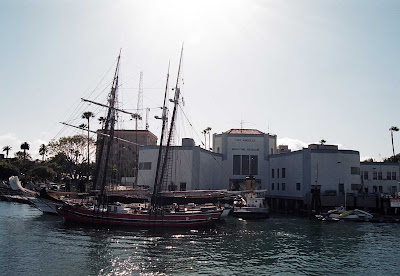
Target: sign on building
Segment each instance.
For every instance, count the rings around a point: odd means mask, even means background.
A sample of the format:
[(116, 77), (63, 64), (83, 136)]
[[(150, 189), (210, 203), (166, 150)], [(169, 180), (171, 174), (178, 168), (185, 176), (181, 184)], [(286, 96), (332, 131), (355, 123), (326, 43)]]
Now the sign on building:
[(399, 207), (400, 207), (400, 199), (390, 199), (390, 207), (394, 208)]

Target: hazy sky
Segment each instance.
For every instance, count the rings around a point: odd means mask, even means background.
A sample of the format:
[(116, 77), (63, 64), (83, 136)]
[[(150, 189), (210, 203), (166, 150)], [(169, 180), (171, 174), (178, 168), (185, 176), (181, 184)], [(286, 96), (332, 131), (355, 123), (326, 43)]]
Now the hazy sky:
[[(160, 115), (159, 109), (153, 109), (161, 105), (168, 64), (171, 60), (171, 84), (175, 81), (181, 45), (184, 41), (183, 88), (186, 114), (195, 129), (181, 127), (180, 137), (193, 135), (199, 145), (203, 128), (210, 126), (213, 133), (220, 133), (231, 128), (249, 127), (278, 135), (278, 143), (288, 144), (294, 150), (323, 139), (329, 144), (338, 144), (340, 148), (360, 151), (361, 158), (374, 156), (378, 161), (391, 155), (390, 129), (392, 125), (400, 127), (399, 113), (400, 91), (400, 1), (264, 1), (247, 0), (243, 1), (187, 1), (111, 1), (0, 0), (0, 49), (1, 117), (0, 146), (12, 145), (11, 155), (18, 151), (21, 143), (27, 140), (31, 145), (30, 154), (38, 159), (38, 145), (70, 133), (58, 122), (67, 120), (76, 124), (85, 123), (79, 116), (84, 111), (92, 111), (101, 116), (100, 109), (80, 102), (81, 96), (103, 101), (109, 91), (106, 85), (110, 83), (116, 58), (122, 47), (120, 106), (129, 109), (136, 108), (136, 103), (140, 70), (144, 76), (144, 107), (151, 107), (150, 116)], [(160, 121), (150, 119), (150, 130), (159, 135)], [(395, 133), (395, 150), (400, 153), (400, 133)], [(125, 121), (124, 127), (133, 129), (133, 122)], [(99, 127), (97, 119), (92, 121), (93, 129)]]

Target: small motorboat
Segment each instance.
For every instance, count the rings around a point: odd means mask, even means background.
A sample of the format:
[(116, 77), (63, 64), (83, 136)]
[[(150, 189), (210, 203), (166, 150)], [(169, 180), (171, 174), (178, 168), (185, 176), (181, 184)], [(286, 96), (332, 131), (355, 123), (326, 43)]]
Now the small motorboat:
[(245, 193), (244, 197), (239, 195), (237, 200), (234, 203), (233, 211), (231, 213), (232, 216), (241, 218), (246, 219), (254, 219), (269, 218), (269, 208), (265, 200), (265, 194), (266, 190), (256, 190)]
[(368, 220), (373, 218), (373, 215), (366, 211), (358, 209), (351, 210), (347, 210), (343, 207), (339, 207), (332, 210), (331, 210), (324, 214), (318, 215), (316, 215), (317, 219), (325, 221), (336, 221), (343, 220), (362, 221), (368, 221)]

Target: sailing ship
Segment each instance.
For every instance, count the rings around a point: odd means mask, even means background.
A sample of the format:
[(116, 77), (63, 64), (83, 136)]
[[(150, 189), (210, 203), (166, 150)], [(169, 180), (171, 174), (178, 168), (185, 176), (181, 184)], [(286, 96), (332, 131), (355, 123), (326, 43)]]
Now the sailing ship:
[(177, 206), (164, 206), (162, 197), (160, 196), (162, 183), (165, 179), (165, 173), (167, 166), (169, 150), (173, 133), (180, 93), (180, 70), (182, 61), (183, 47), (181, 53), (173, 103), (174, 107), (172, 115), (166, 144), (164, 147), (164, 142), (167, 125), (167, 115), (166, 110), (169, 74), (168, 70), (166, 87), (164, 97), (162, 120), (162, 127), (155, 180), (151, 200), (151, 204), (146, 206), (115, 204), (109, 203), (105, 187), (106, 185), (107, 172), (110, 150), (114, 135), (114, 125), (116, 117), (116, 94), (118, 87), (118, 77), (120, 61), (120, 55), (118, 56), (117, 63), (112, 86), (108, 101), (108, 112), (102, 133), (102, 139), (100, 139), (99, 154), (99, 158), (96, 164), (94, 183), (94, 188), (100, 187), (100, 192), (93, 204), (89, 205), (65, 204), (57, 210), (62, 217), (67, 221), (95, 224), (112, 225), (133, 226), (156, 227), (197, 227), (210, 225), (221, 216), (223, 210), (219, 208), (209, 209), (196, 209), (180, 208)]

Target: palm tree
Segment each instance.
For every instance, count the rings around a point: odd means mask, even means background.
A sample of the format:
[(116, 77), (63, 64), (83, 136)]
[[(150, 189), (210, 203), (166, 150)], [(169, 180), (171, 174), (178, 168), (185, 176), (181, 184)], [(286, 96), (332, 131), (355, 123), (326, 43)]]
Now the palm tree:
[(102, 116), (98, 118), (99, 124), (103, 125), (102, 126), (102, 128), (104, 128), (104, 124), (106, 120), (106, 118)]
[(9, 152), (12, 148), (12, 147), (8, 145), (4, 147), (3, 146), (3, 151), (7, 152), (6, 153), (6, 157), (8, 160), (8, 156)]
[(22, 151), (23, 150), (24, 152), (24, 160), (26, 160), (26, 151), (30, 149), (30, 145), (26, 142), (22, 143), (20, 147)]
[(89, 137), (90, 131), (90, 119), (94, 117), (94, 116), (93, 112), (87, 111), (82, 114), (82, 119), (86, 119), (88, 121), (87, 125), (88, 131), (88, 166), (89, 164), (89, 157), (90, 159), (89, 149), (90, 135)]
[(322, 139), (318, 142), (322, 145), (324, 145), (326, 142), (326, 140)]
[(394, 146), (393, 137), (393, 132), (396, 131), (396, 132), (399, 131), (399, 128), (395, 126), (392, 126), (389, 130), (391, 133), (391, 141), (392, 145), (393, 157), (395, 156)]
[(43, 162), (46, 154), (47, 154), (48, 150), (46, 145), (44, 144), (42, 144), (39, 149), (39, 154), (42, 155), (42, 160)]
[(211, 141), (210, 137), (210, 133), (212, 128), (210, 127), (208, 127), (204, 130), (208, 133), (209, 139), (209, 149), (211, 149), (210, 143)]
[(87, 129), (88, 133), (87, 138), (87, 154), (88, 172), (87, 179), (89, 182), (89, 177), (90, 159), (90, 119), (95, 116), (94, 115), (92, 112), (88, 111), (82, 114), (82, 118), (87, 120)]
[(204, 133), (205, 142), (204, 146), (206, 150), (206, 140), (207, 136), (206, 138), (207, 130), (208, 129), (204, 129), (202, 132), (203, 135)]

